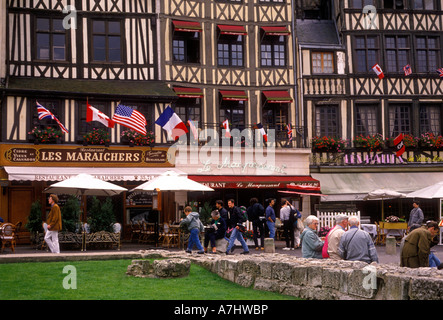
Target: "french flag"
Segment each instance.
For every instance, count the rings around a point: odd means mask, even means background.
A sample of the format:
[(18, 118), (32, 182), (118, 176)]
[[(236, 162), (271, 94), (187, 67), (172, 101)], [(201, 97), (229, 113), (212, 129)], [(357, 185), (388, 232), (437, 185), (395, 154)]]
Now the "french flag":
[(188, 131), (185, 124), (172, 109), (169, 105), (155, 122), (158, 125), (168, 132), (171, 137), (176, 140), (181, 136), (187, 133)]

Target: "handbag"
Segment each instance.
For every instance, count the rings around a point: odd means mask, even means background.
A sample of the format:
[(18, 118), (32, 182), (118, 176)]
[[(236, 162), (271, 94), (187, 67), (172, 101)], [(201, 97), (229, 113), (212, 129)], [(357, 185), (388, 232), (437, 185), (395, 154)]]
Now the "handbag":
[(298, 218), (296, 223), (296, 227), (301, 233), (304, 229), (304, 225), (301, 219), (302, 218)]

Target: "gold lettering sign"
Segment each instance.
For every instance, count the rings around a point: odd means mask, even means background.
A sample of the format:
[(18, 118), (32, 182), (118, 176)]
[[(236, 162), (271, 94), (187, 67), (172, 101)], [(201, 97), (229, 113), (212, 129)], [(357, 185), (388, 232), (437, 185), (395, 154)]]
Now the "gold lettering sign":
[(29, 145), (0, 145), (1, 159), (1, 165), (28, 165), (75, 166), (113, 166), (117, 165), (149, 167), (170, 167), (174, 165), (173, 153), (168, 153), (168, 148), (153, 148), (141, 147), (137, 148), (107, 147), (90, 147), (56, 146), (42, 146), (42, 145), (30, 147)]

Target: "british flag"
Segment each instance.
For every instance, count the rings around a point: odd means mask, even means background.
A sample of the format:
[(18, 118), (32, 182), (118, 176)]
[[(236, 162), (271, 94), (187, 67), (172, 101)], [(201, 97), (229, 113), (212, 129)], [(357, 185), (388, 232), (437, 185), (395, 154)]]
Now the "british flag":
[(46, 119), (44, 118), (49, 118), (55, 120), (61, 129), (64, 133), (69, 133), (68, 129), (48, 110), (36, 101), (37, 109), (39, 120)]
[(438, 72), (440, 77), (443, 78), (443, 68), (439, 68), (438, 70), (437, 68), (437, 72)]
[(292, 124), (288, 124), (287, 126), (287, 130), (288, 140), (291, 141), (292, 141), (293, 137), (293, 131), (291, 125)]
[(405, 68), (403, 68), (405, 76), (411, 75), (412, 73), (412, 69), (410, 65), (409, 64), (405, 66), (403, 67)]

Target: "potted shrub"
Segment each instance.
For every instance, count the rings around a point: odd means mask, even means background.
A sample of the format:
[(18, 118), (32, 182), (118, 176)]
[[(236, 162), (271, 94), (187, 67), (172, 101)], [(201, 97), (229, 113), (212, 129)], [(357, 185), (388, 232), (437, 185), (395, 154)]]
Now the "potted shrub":
[(39, 239), (39, 233), (43, 232), (42, 222), (43, 224), (42, 217), (42, 207), (39, 199), (31, 204), (30, 212), (25, 227), (30, 231), (31, 243), (33, 244), (37, 244)]
[(113, 224), (116, 222), (111, 199), (107, 198), (105, 202), (102, 205), (96, 197), (93, 197), (92, 201), (92, 205), (89, 211), (88, 223), (90, 228), (91, 233), (100, 232), (100, 231), (113, 232)]
[(312, 148), (314, 151), (327, 152), (343, 152), (345, 148), (347, 145), (347, 141), (340, 138), (327, 137), (325, 136), (323, 137), (314, 137), (311, 142), (312, 142)]
[(35, 126), (31, 131), (27, 133), (33, 136), (34, 136), (34, 143), (38, 144), (40, 143), (44, 143), (48, 144), (53, 143), (57, 143), (61, 137), (62, 133), (60, 129), (56, 129), (55, 127), (51, 127), (49, 126), (42, 128)]
[(93, 128), (92, 131), (89, 132), (84, 135), (83, 136), (83, 140), (85, 144), (96, 145), (109, 145), (110, 141), (110, 137), (108, 131), (104, 129)]
[(80, 216), (81, 215), (80, 202), (75, 196), (71, 195), (61, 209), (62, 217), (62, 227), (63, 231), (77, 233), (81, 231)]
[(155, 139), (154, 133), (151, 131), (147, 131), (147, 135), (143, 135), (133, 130), (128, 130), (122, 131), (121, 136), (122, 140), (131, 145), (142, 146), (148, 146), (154, 143)]

